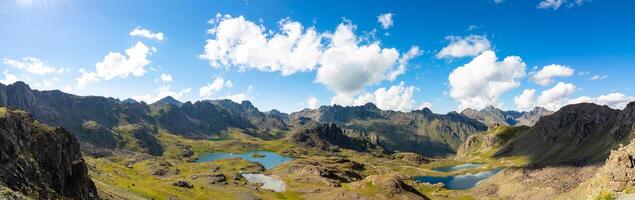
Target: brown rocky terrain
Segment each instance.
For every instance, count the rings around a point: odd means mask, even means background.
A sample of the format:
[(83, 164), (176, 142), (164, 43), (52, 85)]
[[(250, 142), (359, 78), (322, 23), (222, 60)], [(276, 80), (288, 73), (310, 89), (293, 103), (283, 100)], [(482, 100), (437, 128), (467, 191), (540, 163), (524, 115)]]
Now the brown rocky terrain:
[(98, 199), (97, 192), (94, 184), (88, 176), (88, 169), (80, 152), (79, 144), (74, 137), (63, 128), (52, 128), (32, 119), (27, 113), (17, 110), (10, 110), (4, 107), (0, 107), (0, 184), (11, 190), (21, 193), (26, 196), (36, 199)]

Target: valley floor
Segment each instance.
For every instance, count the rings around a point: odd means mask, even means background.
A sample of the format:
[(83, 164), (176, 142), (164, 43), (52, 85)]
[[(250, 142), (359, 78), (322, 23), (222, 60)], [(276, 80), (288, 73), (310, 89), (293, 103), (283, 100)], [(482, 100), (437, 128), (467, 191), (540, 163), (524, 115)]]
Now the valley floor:
[[(491, 191), (493, 187), (498, 191), (505, 191), (503, 187), (490, 184), (481, 184), (472, 190), (449, 190), (439, 185), (415, 182), (410, 176), (444, 176), (478, 172), (501, 167), (505, 168), (522, 165), (522, 159), (475, 159), (470, 162), (484, 163), (480, 167), (452, 172), (438, 172), (431, 168), (455, 165), (464, 163), (451, 159), (433, 159), (425, 161), (406, 157), (398, 157), (375, 153), (361, 153), (344, 149), (335, 153), (297, 147), (284, 140), (276, 140), (268, 141), (247, 135), (238, 130), (231, 130), (223, 140), (192, 140), (162, 132), (158, 136), (166, 151), (163, 156), (153, 157), (133, 152), (120, 151), (114, 156), (101, 158), (86, 156), (90, 174), (96, 185), (102, 198), (107, 199), (321, 199), (325, 195), (334, 195), (333, 199), (389, 199), (397, 194), (381, 197), (386, 187), (363, 183), (363, 178), (375, 175), (397, 174), (408, 185), (413, 187), (421, 196), (405, 196), (401, 195), (402, 199), (478, 199), (491, 197)], [(238, 153), (252, 150), (264, 150), (294, 157), (295, 161), (286, 163), (269, 170), (264, 169), (260, 164), (236, 158), (232, 158), (200, 163), (195, 162), (197, 155), (209, 152), (227, 152)], [(239, 175), (243, 173), (259, 173), (273, 175), (286, 183), (288, 189), (282, 193), (260, 188), (261, 185), (249, 183)], [(325, 176), (315, 176), (314, 169), (320, 173), (332, 173)], [(356, 163), (363, 164), (362, 168), (355, 168)], [(508, 184), (516, 180), (500, 180)], [(308, 164), (304, 163), (309, 161), (325, 162)], [(495, 179), (506, 179), (506, 175)]]

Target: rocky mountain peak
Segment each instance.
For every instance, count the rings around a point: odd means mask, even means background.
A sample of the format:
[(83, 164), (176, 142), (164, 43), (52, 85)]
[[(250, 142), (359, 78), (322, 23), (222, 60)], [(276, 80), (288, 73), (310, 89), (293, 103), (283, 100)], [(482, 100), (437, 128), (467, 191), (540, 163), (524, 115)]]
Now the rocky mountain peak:
[(363, 105), (364, 106), (362, 107), (366, 109), (377, 110), (379, 109), (376, 105), (370, 102), (367, 103)]
[(163, 98), (153, 103), (153, 104), (160, 105), (168, 105), (166, 104), (174, 105), (180, 107), (183, 103), (177, 100), (171, 96), (167, 96)]

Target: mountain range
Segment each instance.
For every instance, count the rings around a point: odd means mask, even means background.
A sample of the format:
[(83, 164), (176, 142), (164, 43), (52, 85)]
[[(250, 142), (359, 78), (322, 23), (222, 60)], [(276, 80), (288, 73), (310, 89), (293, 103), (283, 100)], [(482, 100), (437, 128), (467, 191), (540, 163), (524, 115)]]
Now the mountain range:
[(492, 124), (531, 125), (541, 117), (552, 113), (542, 108), (537, 108), (529, 112), (502, 111), (491, 106), (480, 111), (468, 109), (459, 114), (455, 112), (444, 114), (437, 114), (426, 108), (409, 112), (382, 110), (371, 103), (360, 106), (323, 106), (317, 109), (305, 109), (294, 113), (288, 114), (275, 110), (262, 112), (248, 101), (237, 103), (227, 99), (190, 102), (181, 102), (169, 96), (150, 104), (129, 99), (121, 101), (117, 99), (95, 96), (79, 96), (62, 92), (58, 90), (44, 91), (33, 90), (22, 81), (9, 85), (0, 85), (0, 105), (21, 109), (31, 113), (34, 118), (50, 125), (64, 127), (77, 137), (88, 149), (114, 149), (124, 147), (133, 142), (141, 147), (140, 151), (155, 155), (161, 155), (162, 151), (155, 136), (159, 130), (165, 130), (171, 133), (195, 139), (201, 139), (215, 137), (230, 129), (241, 129), (252, 135), (265, 139), (284, 138), (287, 132), (298, 132), (306, 128), (298, 119), (307, 118), (323, 124), (333, 123), (344, 129), (357, 131), (357, 137), (367, 137), (389, 152), (402, 151), (419, 153), (429, 156), (449, 155), (455, 153), (461, 143), (473, 134), (487, 130), (487, 126)]

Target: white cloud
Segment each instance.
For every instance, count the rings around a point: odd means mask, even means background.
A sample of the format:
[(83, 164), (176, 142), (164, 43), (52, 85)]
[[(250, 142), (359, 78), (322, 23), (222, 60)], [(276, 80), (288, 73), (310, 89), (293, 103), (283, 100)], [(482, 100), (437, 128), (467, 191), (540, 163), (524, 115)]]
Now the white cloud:
[(4, 77), (4, 79), (0, 80), (0, 84), (1, 83), (6, 85), (11, 84), (17, 81), (18, 81), (18, 79), (16, 75), (11, 73), (7, 70), (5, 70), (3, 71)]
[(474, 56), (478, 55), (483, 52), (491, 49), (491, 45), (489, 41), (486, 36), (482, 35), (470, 35), (466, 37), (454, 36), (447, 36), (446, 39), (451, 42), (439, 52), (436, 56), (438, 59), (445, 58), (457, 58), (470, 56)]
[(215, 78), (213, 82), (200, 88), (199, 91), (199, 95), (206, 98), (211, 98), (215, 93), (219, 92), (225, 87), (232, 88), (233, 84), (230, 80), (226, 81), (220, 76)]
[(613, 108), (618, 109), (622, 109), (629, 103), (633, 101), (635, 101), (635, 96), (627, 96), (621, 93), (611, 93), (609, 94), (603, 95), (596, 97), (583, 96), (573, 99), (568, 102), (570, 104), (583, 103), (581, 102), (593, 103), (601, 105), (606, 105)]
[(57, 72), (58, 73), (62, 73), (68, 71), (68, 68), (58, 68), (51, 66), (43, 61), (37, 58), (31, 57), (26, 57), (21, 60), (16, 60), (5, 58), (4, 59), (4, 64), (8, 65), (15, 68), (31, 73), (41, 75)]
[(605, 75), (593, 75), (593, 76), (588, 79), (595, 81), (596, 80), (602, 80), (607, 78), (609, 76)]
[(413, 98), (413, 95), (417, 88), (413, 86), (405, 86), (404, 82), (402, 82), (398, 85), (394, 85), (387, 89), (385, 88), (378, 88), (375, 92), (371, 93), (366, 93), (359, 95), (355, 98), (350, 98), (343, 96), (335, 96), (332, 100), (334, 104), (345, 105), (363, 105), (370, 102), (376, 104), (377, 107), (384, 110), (391, 110), (402, 111), (406, 112), (415, 109), (415, 102)]
[(553, 78), (558, 77), (568, 77), (573, 75), (575, 71), (571, 68), (566, 66), (554, 64), (551, 65), (545, 66), (539, 71), (533, 75), (530, 79), (533, 82), (539, 85), (545, 86), (551, 84), (553, 81), (554, 83)]
[(252, 98), (251, 94), (253, 91), (253, 86), (250, 85), (244, 93), (231, 94), (226, 96), (225, 95), (225, 99), (229, 99), (235, 102), (237, 102), (239, 103), (243, 101), (248, 100)]
[(243, 69), (248, 68), (254, 68), (263, 71), (281, 72), (284, 75), (289, 75), (297, 72), (313, 70), (317, 65), (320, 57), (321, 37), (313, 27), (305, 29), (300, 23), (288, 19), (284, 19), (279, 22), (280, 32), (275, 32), (271, 30), (266, 30), (263, 26), (247, 20), (242, 16), (236, 17), (218, 15), (212, 22), (217, 25), (207, 31), (214, 38), (206, 40), (205, 50), (204, 54), (200, 55), (200, 58), (208, 60), (211, 66), (217, 68), (221, 66), (236, 66)]
[(428, 102), (422, 102), (418, 107), (419, 110), (421, 110), (425, 108), (431, 109), (432, 107), (432, 103)]
[(79, 70), (83, 75), (76, 79), (80, 88), (84, 87), (94, 82), (102, 80), (109, 80), (115, 78), (125, 78), (131, 75), (136, 76), (142, 76), (146, 71), (145, 67), (150, 63), (147, 57), (157, 50), (155, 48), (149, 47), (141, 42), (137, 42), (135, 45), (125, 50), (126, 55), (116, 52), (111, 52), (106, 55), (103, 60), (95, 65), (95, 71), (88, 72), (84, 70)]
[(393, 13), (384, 13), (386, 14), (382, 14), (377, 17), (377, 21), (380, 23), (383, 29), (387, 29), (394, 25), (392, 17), (393, 17)]
[(164, 33), (160, 32), (155, 33), (147, 29), (141, 28), (142, 27), (137, 27), (128, 34), (131, 36), (138, 36), (150, 39), (158, 40), (159, 41), (163, 41), (164, 37)]
[(570, 96), (575, 90), (575, 85), (568, 83), (559, 82), (552, 88), (541, 92), (541, 95), (537, 99), (537, 104), (549, 110), (558, 110), (567, 103)]
[(180, 99), (186, 95), (187, 94), (191, 92), (191, 88), (187, 88), (179, 91), (177, 92), (170, 89), (171, 85), (163, 85), (156, 89), (153, 94), (139, 95), (133, 96), (133, 99), (135, 99), (139, 101), (143, 101), (148, 103), (152, 103), (157, 101), (158, 100), (167, 96), (171, 96), (176, 99)]
[(534, 107), (536, 103), (535, 100), (535, 96), (536, 90), (534, 89), (525, 89), (522, 93), (521, 95), (514, 97), (514, 101), (516, 105), (517, 110), (522, 111), (530, 110)]
[(320, 61), (321, 66), (317, 70), (316, 82), (324, 84), (329, 89), (335, 92), (338, 99), (349, 99), (356, 95), (366, 86), (380, 83), (384, 80), (393, 80), (399, 75), (405, 72), (405, 67), (409, 59), (420, 54), (418, 47), (413, 47), (405, 54), (400, 57), (399, 52), (393, 48), (381, 48), (379, 41), (373, 41), (367, 44), (360, 44), (360, 40), (353, 32), (355, 27), (351, 24), (343, 23), (337, 27), (336, 32), (327, 36), (332, 41), (324, 52)]
[(337, 95), (351, 99), (361, 91), (365, 86), (379, 83), (384, 80), (393, 80), (401, 74), (405, 73), (408, 61), (421, 54), (418, 47), (413, 47), (402, 56), (395, 48), (382, 48), (379, 41), (363, 37), (358, 37), (354, 32), (355, 26), (349, 22), (340, 23), (333, 34), (328, 32), (320, 34), (313, 27), (305, 28), (299, 23), (286, 18), (279, 22), (280, 31), (266, 30), (263, 26), (247, 20), (243, 16), (235, 17), (220, 14), (209, 22), (216, 26), (208, 31), (214, 37), (206, 41), (205, 52), (200, 57), (209, 61), (211, 66), (216, 67), (226, 66), (244, 69), (251, 68), (263, 71), (279, 72), (283, 75), (288, 75), (298, 72), (311, 71), (317, 68), (316, 82), (323, 84)]
[(490, 105), (499, 106), (498, 97), (505, 92), (519, 86), (520, 84), (519, 79), (525, 76), (525, 71), (526, 65), (519, 56), (509, 56), (500, 62), (493, 51), (485, 51), (468, 63), (452, 71), (449, 76), (449, 83), (451, 88), (450, 92), (450, 96), (459, 102), (459, 111), (468, 108), (481, 109)]
[(541, 9), (551, 9), (556, 10), (562, 5), (565, 0), (544, 0), (540, 2), (537, 7)]
[(565, 6), (570, 7), (579, 6), (587, 2), (590, 2), (590, 0), (542, 0), (537, 6), (537, 8), (542, 9), (551, 9), (555, 10), (559, 9), (562, 5), (567, 5)]
[(308, 108), (312, 109), (316, 109), (320, 107), (320, 105), (321, 105), (319, 101), (316, 97), (312, 96), (311, 96), (306, 99), (306, 103), (308, 107)]
[(161, 81), (166, 82), (172, 82), (173, 80), (172, 75), (163, 73), (162, 75), (161, 73), (160, 79)]

